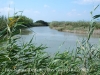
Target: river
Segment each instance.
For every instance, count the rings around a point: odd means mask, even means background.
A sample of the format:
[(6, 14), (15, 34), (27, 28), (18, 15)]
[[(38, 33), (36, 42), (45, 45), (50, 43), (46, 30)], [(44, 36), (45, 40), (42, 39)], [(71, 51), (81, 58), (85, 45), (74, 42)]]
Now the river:
[[(51, 54), (55, 53), (59, 51), (60, 52), (62, 52), (66, 50), (70, 50), (70, 51), (76, 48), (77, 42), (78, 40), (82, 41), (80, 40), (85, 39), (88, 37), (84, 34), (79, 34), (66, 32), (62, 32), (52, 29), (51, 29), (47, 26), (45, 27), (35, 27), (24, 29), (22, 31), (21, 35), (17, 35), (22, 37), (18, 40), (18, 43), (27, 42), (29, 42), (30, 41), (32, 37), (34, 37), (32, 43), (33, 43), (37, 46), (41, 45), (42, 44), (44, 45), (42, 46), (47, 46), (48, 48), (44, 50), (47, 52), (50, 54)], [(100, 35), (95, 35), (91, 37), (90, 42), (93, 44), (98, 44), (99, 42)]]

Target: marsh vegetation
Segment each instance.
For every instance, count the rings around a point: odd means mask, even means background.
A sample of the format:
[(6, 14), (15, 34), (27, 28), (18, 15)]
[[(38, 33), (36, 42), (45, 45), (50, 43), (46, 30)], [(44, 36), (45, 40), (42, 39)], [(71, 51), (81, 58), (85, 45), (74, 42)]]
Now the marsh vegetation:
[[(50, 24), (50, 28), (55, 29), (59, 31), (71, 32), (80, 33), (86, 33), (84, 34), (88, 33), (88, 30), (90, 23), (89, 21), (79, 21), (75, 22), (67, 21), (60, 21), (62, 22), (58, 21), (52, 21), (54, 22), (50, 22), (49, 26)], [(100, 22), (99, 21), (95, 23), (95, 28), (94, 32), (95, 34), (99, 34), (100, 28)]]
[[(9, 16), (7, 19), (3, 18), (1, 18), (6, 20), (3, 20), (6, 22), (2, 23), (3, 21), (0, 21), (1, 22), (0, 24), (4, 24), (4, 30), (0, 31), (0, 35), (2, 38), (2, 40), (0, 36), (0, 42), (1, 41), (5, 43), (5, 44), (0, 47), (0, 75), (99, 75), (100, 73), (100, 46), (98, 45), (92, 45), (89, 41), (93, 32), (95, 28), (95, 22), (94, 20), (100, 17), (100, 15), (98, 16), (93, 16), (92, 20), (90, 25), (88, 25), (88, 37), (85, 41), (84, 39), (81, 41), (77, 41), (78, 44), (76, 49), (74, 53), (72, 50), (71, 54), (69, 51), (66, 51), (62, 53), (57, 53), (52, 57), (45, 52), (44, 49), (47, 48), (41, 45), (37, 47), (32, 43), (32, 41), (33, 37), (29, 42), (25, 43), (23, 43), (19, 46), (16, 42), (19, 38), (13, 37), (17, 34), (14, 32), (19, 31), (19, 35), (21, 31), (21, 30), (17, 28), (22, 25), (22, 22), (19, 22), (20, 18), (21, 20), (21, 16), (15, 17), (17, 18), (13, 17), (12, 16), (11, 20)], [(95, 10), (98, 6), (94, 9)], [(91, 15), (93, 12), (92, 10), (92, 12)]]

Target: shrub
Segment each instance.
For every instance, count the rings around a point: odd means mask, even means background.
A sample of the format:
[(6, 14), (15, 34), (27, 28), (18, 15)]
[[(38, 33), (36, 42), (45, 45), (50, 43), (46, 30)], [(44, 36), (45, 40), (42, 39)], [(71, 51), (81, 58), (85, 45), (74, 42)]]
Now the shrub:
[(39, 20), (35, 22), (34, 25), (35, 26), (48, 26), (48, 23), (42, 20)]
[[(22, 22), (22, 25), (27, 26), (25, 27), (30, 27), (34, 26), (33, 21), (33, 20), (25, 16), (21, 16), (21, 17), (18, 21), (18, 22)], [(18, 17), (20, 16), (16, 16), (14, 17)]]

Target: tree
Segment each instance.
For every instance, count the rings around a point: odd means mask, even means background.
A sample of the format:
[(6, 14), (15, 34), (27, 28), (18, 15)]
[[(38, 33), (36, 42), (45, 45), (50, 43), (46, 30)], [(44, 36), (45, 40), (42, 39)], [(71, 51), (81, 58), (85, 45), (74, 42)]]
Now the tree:
[(35, 22), (35, 25), (40, 26), (48, 26), (48, 23), (42, 20), (39, 20)]
[[(25, 16), (21, 16), (21, 18), (17, 21), (19, 22), (23, 22), (21, 23), (27, 27), (31, 27), (34, 26), (33, 20), (32, 19)], [(16, 15), (16, 17), (17, 17), (17, 16)]]

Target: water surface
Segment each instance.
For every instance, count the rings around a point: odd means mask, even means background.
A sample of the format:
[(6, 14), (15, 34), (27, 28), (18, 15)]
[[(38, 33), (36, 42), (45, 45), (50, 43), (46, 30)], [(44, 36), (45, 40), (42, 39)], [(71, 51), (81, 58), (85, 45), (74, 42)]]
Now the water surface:
[[(20, 35), (21, 37), (22, 38), (18, 41), (19, 43), (26, 42), (30, 41), (33, 36), (34, 36), (34, 38), (32, 42), (37, 46), (41, 45), (42, 43), (43, 45), (48, 47), (49, 48), (45, 49), (47, 52), (51, 54), (57, 52), (58, 51), (62, 52), (66, 50), (72, 50), (76, 48), (76, 45), (78, 45), (77, 42), (78, 40), (82, 41), (80, 40), (88, 38), (87, 37), (87, 35), (83, 34), (78, 34), (66, 32), (62, 32), (55, 30), (51, 29), (48, 27), (31, 27), (33, 28), (29, 28), (22, 30), (22, 35)], [(99, 42), (99, 38), (100, 36), (97, 36), (95, 35), (91, 37), (90, 42), (93, 44), (98, 44)]]

